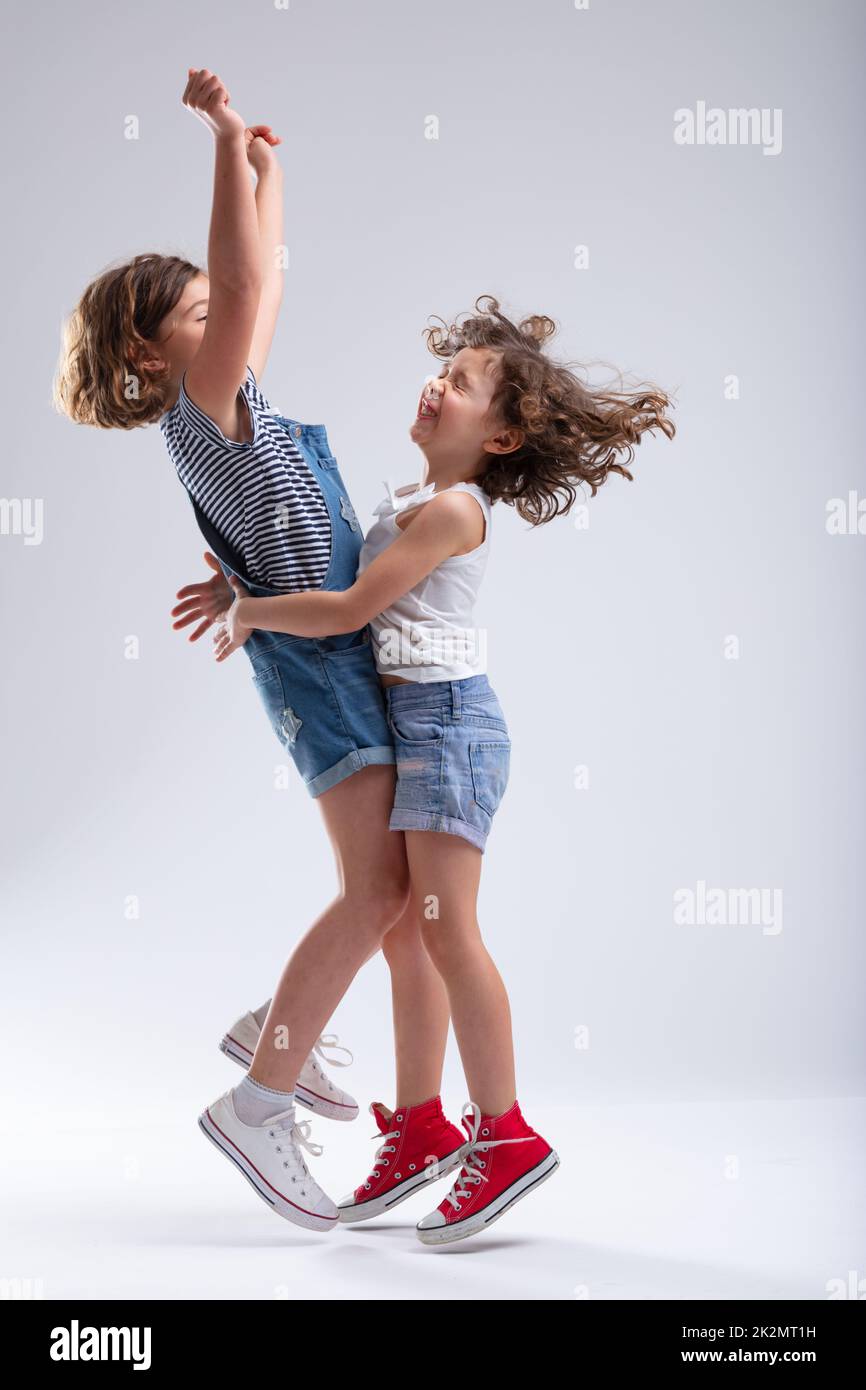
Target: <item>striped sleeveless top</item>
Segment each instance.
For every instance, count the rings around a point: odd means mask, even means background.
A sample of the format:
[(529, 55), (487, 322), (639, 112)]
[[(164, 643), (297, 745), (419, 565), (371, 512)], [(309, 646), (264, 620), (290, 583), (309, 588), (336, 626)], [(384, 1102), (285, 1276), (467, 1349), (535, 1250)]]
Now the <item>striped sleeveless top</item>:
[(284, 592), (322, 587), (330, 563), (331, 529), (328, 507), (318, 482), (286, 428), (276, 419), (280, 412), (273, 408), (257, 386), (253, 370), (248, 365), (246, 379), (239, 392), (246, 402), (253, 431), (251, 443), (229, 440), (218, 426), (188, 397), (182, 378), (177, 401), (158, 421), (179, 477), (211, 523), (244, 560), (244, 571), (253, 582)]

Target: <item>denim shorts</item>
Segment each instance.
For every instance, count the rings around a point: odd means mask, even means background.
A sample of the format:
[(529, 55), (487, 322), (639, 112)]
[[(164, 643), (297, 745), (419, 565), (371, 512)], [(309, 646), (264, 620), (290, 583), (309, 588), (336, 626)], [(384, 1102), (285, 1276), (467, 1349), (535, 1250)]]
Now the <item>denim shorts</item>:
[(245, 645), (252, 667), (252, 679), (277, 738), (293, 760), (311, 796), (316, 797), (365, 766), (395, 762), (393, 742), (388, 725), (382, 687), (376, 669), (368, 626), (352, 634), (316, 639), (255, 630)]
[(505, 791), (509, 775), (510, 739), (504, 714), (485, 673), (461, 679), (384, 686), (389, 727), (394, 739), (397, 770), (397, 788), (389, 825), (392, 830), (434, 830), (462, 836), (483, 852), (493, 819)]

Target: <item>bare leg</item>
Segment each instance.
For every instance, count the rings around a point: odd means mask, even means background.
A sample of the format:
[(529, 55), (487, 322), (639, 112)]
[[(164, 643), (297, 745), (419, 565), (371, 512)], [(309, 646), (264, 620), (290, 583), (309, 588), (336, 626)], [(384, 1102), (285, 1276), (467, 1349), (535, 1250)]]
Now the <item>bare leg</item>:
[(391, 974), (396, 1066), (396, 1087), (395, 1108), (417, 1105), (439, 1094), (449, 1025), (449, 1003), (445, 986), (424, 945), (417, 908), (410, 902), (399, 920), (386, 934), (382, 946)]
[(281, 1091), (292, 1092), (305, 1059), (363, 963), (380, 948), (386, 933), (402, 915), (408, 900), (408, 875), (403, 834), (388, 830), (396, 777), (393, 765), (374, 765), (358, 771), (318, 798), (335, 854), (340, 892), (300, 941), (286, 964), (273, 997), (248, 1074), (255, 1081)]
[[(405, 839), (411, 878), (412, 897), (421, 935), (428, 954), (443, 979), (468, 1088), (468, 1094), (484, 1114), (497, 1116), (511, 1108), (516, 1098), (516, 1088), (510, 1006), (503, 981), (482, 940), (476, 916), (476, 904), (483, 854), (466, 839), (443, 832), (405, 831)], [(432, 895), (439, 914), (431, 919), (425, 914), (424, 905)]]
[[(450, 1017), (448, 998), (443, 981), (425, 948), (416, 909), (410, 901), (397, 923), (388, 930), (381, 945), (376, 942), (368, 956), (368, 961), (382, 949), (390, 970), (395, 1051), (396, 1088), (395, 1108), (417, 1105), (440, 1093)], [(255, 1011), (261, 1027), (267, 1016), (270, 1000)]]

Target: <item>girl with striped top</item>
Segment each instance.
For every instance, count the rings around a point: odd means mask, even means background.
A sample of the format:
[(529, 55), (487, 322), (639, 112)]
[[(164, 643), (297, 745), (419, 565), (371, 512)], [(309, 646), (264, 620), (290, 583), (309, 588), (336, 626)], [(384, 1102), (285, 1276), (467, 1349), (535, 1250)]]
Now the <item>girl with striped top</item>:
[[(202, 635), (225, 600), (229, 575), (259, 598), (305, 590), (336, 592), (353, 583), (364, 538), (324, 425), (306, 423), (281, 413), (260, 390), (282, 299), (282, 174), (274, 151), (280, 140), (267, 125), (246, 126), (218, 75), (190, 68), (181, 102), (204, 123), (213, 137), (215, 164), (207, 271), (178, 256), (147, 253), (108, 269), (87, 286), (65, 326), (54, 396), (57, 408), (78, 424), (125, 431), (157, 423), (209, 547), (212, 579), (183, 593), (174, 615), (178, 629), (197, 621), (192, 639)], [(309, 1175), (302, 1150), (309, 1147), (309, 1125), (296, 1123), (296, 1103), (321, 1116), (348, 1122), (359, 1115), (358, 1103), (329, 1077), (321, 1064), (346, 1065), (324, 1051), (337, 1040), (322, 1032), (361, 965), (384, 946), (393, 967), (396, 1013), (404, 1014), (418, 1001), (407, 996), (410, 983), (437, 996), (442, 987), (408, 911), (408, 874), (403, 836), (388, 833), (395, 790), (394, 748), (367, 624), (323, 639), (259, 632), (247, 646), (252, 682), (274, 732), (319, 806), (335, 857), (339, 891), (302, 938), (286, 964), (273, 1000), (239, 1019), (219, 1045), (250, 1073), (227, 1096), (233, 1134), (218, 1133), (204, 1114), (202, 1128), (232, 1158), (234, 1140), (249, 1141), (243, 1169), (254, 1183), (267, 1160), (279, 1166), (279, 1181), (256, 1189), (273, 1210), (308, 1230), (329, 1231), (338, 1223), (338, 1208)], [(286, 1024), (288, 1046), (276, 1048), (274, 1031)]]

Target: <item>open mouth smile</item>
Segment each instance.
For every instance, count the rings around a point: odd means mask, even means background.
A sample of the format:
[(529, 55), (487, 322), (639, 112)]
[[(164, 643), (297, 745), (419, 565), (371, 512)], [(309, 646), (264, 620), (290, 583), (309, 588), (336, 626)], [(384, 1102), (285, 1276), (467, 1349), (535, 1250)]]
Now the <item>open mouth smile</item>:
[(419, 405), (417, 414), (417, 418), (425, 418), (436, 417), (438, 414), (438, 409), (434, 407), (429, 398), (422, 394)]

